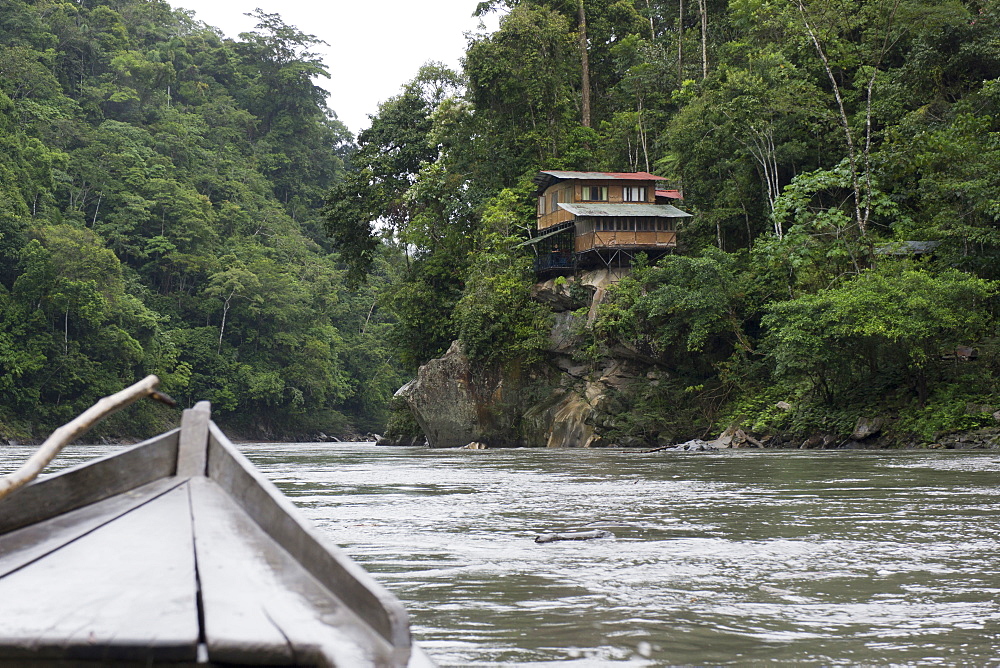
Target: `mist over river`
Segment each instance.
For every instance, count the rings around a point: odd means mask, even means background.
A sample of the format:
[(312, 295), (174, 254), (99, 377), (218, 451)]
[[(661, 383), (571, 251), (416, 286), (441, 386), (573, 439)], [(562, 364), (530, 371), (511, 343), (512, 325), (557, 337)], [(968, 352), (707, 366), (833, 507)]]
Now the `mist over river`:
[[(647, 666), (767, 663), (917, 665), (991, 664), (1000, 659), (1000, 452), (792, 452), (644, 453), (616, 450), (439, 450), (324, 444), (244, 444), (239, 447), (330, 537), (402, 599), (410, 613), (416, 640), (442, 666)], [(538, 532), (601, 528), (615, 533), (612, 539), (534, 544)], [(63, 466), (112, 448), (76, 446), (58, 460)], [(31, 448), (0, 446), (0, 470), (29, 455)]]

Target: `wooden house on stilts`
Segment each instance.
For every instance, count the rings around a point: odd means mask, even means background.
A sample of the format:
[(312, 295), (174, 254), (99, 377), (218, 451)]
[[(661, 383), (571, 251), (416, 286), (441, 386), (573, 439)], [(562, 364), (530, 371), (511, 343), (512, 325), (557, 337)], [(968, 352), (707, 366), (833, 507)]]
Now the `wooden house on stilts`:
[(656, 190), (656, 185), (662, 178), (646, 172), (618, 173), (562, 171), (542, 171), (534, 178), (538, 200), (537, 223), (538, 235), (528, 242), (536, 251), (535, 268), (540, 275), (571, 274), (579, 269), (606, 267), (610, 268), (630, 266), (635, 255), (642, 252), (654, 260), (676, 247), (677, 221), (692, 216), (668, 203), (681, 197), (678, 191)]

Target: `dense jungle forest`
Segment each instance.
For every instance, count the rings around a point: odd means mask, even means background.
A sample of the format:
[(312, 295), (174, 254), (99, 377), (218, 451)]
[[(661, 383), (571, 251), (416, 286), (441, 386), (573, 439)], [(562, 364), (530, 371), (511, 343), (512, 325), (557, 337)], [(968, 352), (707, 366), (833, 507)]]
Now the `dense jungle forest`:
[[(1, 0), (0, 5), (0, 377), (0, 435), (22, 439), (50, 429), (103, 396), (150, 372), (161, 375), (164, 389), (185, 405), (208, 398), (221, 421), (251, 436), (272, 437), (377, 429), (383, 422), (386, 402), (403, 378), (386, 341), (387, 320), (374, 305), (382, 284), (399, 270), (387, 255), (364, 288), (344, 290), (344, 273), (323, 229), (322, 208), (327, 191), (342, 177), (353, 139), (326, 105), (326, 93), (315, 84), (326, 72), (313, 50), (317, 40), (258, 10), (256, 30), (232, 40), (160, 0), (85, 1)], [(157, 430), (177, 416), (149, 404), (111, 421), (102, 433), (140, 435)]]
[[(257, 9), (257, 28), (233, 40), (160, 0), (0, 0), (0, 437), (27, 438), (44, 432), (108, 393), (150, 372), (183, 404), (209, 398), (220, 422), (248, 437), (307, 437), (381, 430), (393, 391), (458, 338), (483, 377), (543, 363), (552, 314), (531, 298), (531, 251), (520, 245), (534, 230), (533, 176), (541, 169), (652, 171), (684, 191), (683, 209), (692, 213), (675, 254), (638, 268), (612, 289), (578, 353), (583, 363), (625, 346), (667, 376), (621, 397), (617, 434), (700, 433), (738, 420), (764, 430), (849, 432), (859, 413), (888, 415), (897, 430), (929, 439), (940, 432), (994, 425), (1000, 367), (996, 312), (1000, 273), (1000, 9), (991, 1), (862, 0), (492, 0), (478, 3), (477, 13), (505, 12), (497, 32), (470, 36), (462, 72), (426, 63), (355, 139), (327, 106), (316, 39)], [(143, 435), (175, 418), (150, 404), (109, 422), (104, 433)], [(977, 348), (975, 361), (959, 360), (957, 345)]]

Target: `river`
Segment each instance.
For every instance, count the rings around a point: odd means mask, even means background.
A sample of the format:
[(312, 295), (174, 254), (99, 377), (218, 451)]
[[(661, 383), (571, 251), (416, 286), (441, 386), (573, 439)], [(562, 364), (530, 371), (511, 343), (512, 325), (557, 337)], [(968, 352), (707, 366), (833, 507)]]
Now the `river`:
[[(437, 450), (375, 447), (369, 444), (246, 444), (239, 447), (336, 542), (401, 598), (411, 614), (415, 637), (441, 666), (646, 666), (767, 663), (919, 665), (994, 664), (1000, 659), (1000, 514), (997, 492), (1000, 452), (844, 452), (726, 451), (719, 453), (642, 453), (617, 450)], [(533, 543), (539, 531), (605, 528), (616, 537), (579, 542)], [(61, 459), (65, 464), (108, 449), (78, 446)], [(11, 455), (25, 456), (27, 448), (0, 448), (0, 467), (10, 468)]]

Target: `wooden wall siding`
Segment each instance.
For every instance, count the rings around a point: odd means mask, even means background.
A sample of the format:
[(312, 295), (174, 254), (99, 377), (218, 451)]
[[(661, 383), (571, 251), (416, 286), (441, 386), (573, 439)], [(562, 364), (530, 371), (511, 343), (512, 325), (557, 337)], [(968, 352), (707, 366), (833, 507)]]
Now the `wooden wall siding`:
[(561, 195), (559, 202), (579, 203), (592, 201), (583, 199), (583, 188), (590, 186), (600, 186), (608, 188), (608, 203), (625, 203), (623, 192), (623, 188), (630, 187), (646, 187), (646, 203), (655, 204), (655, 183), (647, 181), (591, 180), (573, 182), (568, 185), (564, 181), (549, 187), (543, 194), (544, 202), (544, 212), (539, 211), (537, 229), (541, 230), (573, 219), (573, 215), (557, 207), (555, 212), (551, 212), (551, 205), (550, 194), (557, 192)]
[(562, 209), (560, 209), (554, 213), (547, 214), (539, 218), (538, 223), (538, 229), (540, 230), (562, 223), (573, 220), (574, 219), (574, 215)]
[(579, 253), (598, 248), (642, 247), (651, 248), (663, 248), (676, 246), (676, 233), (672, 231), (650, 232), (622, 231), (603, 231), (599, 232), (589, 232), (575, 237), (575, 250)]

